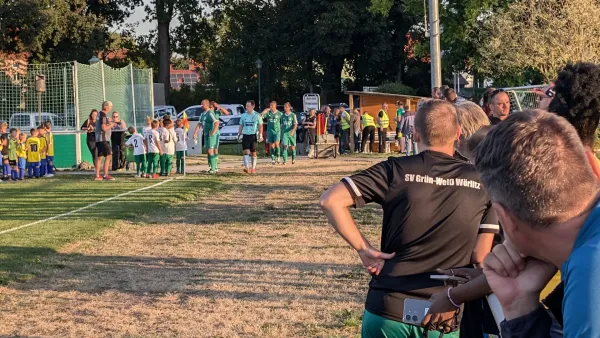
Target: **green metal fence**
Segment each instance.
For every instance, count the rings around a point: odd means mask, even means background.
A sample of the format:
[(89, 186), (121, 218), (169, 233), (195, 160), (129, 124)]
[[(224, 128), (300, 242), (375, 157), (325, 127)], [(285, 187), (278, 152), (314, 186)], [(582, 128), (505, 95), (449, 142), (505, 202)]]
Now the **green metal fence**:
[[(79, 128), (88, 117), (92, 109), (100, 109), (103, 101), (107, 100), (113, 102), (113, 110), (119, 112), (122, 119), (130, 126), (140, 127), (145, 125), (145, 116), (153, 116), (153, 82), (151, 69), (135, 69), (131, 65), (120, 69), (111, 68), (101, 62), (91, 65), (86, 65), (75, 62), (40, 64), (30, 64), (22, 71), (12, 71), (0, 72), (0, 121), (7, 121), (10, 127), (16, 127), (28, 133), (29, 128), (39, 125), (43, 121), (52, 120), (57, 137), (55, 145), (56, 150), (55, 163), (58, 167), (71, 167), (82, 161), (89, 159), (87, 148), (81, 138)], [(36, 91), (36, 82), (42, 75), (45, 81), (45, 92)]]

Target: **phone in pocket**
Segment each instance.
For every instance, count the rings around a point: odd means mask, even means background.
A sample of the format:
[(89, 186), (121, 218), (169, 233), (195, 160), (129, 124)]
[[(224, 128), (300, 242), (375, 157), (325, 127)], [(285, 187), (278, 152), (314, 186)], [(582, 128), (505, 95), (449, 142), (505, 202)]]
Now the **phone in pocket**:
[(418, 325), (420, 326), (423, 320), (432, 304), (432, 302), (427, 300), (423, 300), (413, 299), (408, 298), (404, 300), (404, 311), (403, 322), (409, 324)]

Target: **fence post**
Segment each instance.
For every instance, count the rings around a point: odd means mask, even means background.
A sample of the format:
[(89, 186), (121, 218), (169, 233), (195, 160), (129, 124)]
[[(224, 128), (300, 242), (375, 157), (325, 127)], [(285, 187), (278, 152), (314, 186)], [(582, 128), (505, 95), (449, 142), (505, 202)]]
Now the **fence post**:
[(82, 162), (81, 143), (80, 133), (77, 131), (80, 125), (79, 95), (78, 80), (78, 63), (74, 61), (73, 70), (73, 83), (74, 103), (75, 109), (74, 107), (75, 117), (75, 133), (76, 141), (75, 139), (76, 151), (76, 163), (79, 164)]
[(106, 101), (106, 90), (105, 81), (104, 66), (104, 62), (101, 60), (99, 63), (101, 70), (101, 81), (102, 85), (103, 101)]
[(151, 67), (148, 71), (150, 75), (150, 113), (153, 118), (154, 116), (154, 92), (153, 75), (153, 71)]
[(63, 67), (63, 94), (64, 106), (65, 124), (67, 124), (69, 120), (68, 117), (68, 113), (67, 94), (67, 68), (65, 67)]
[(134, 65), (130, 64), (130, 69), (131, 85), (132, 101), (133, 117), (133, 121), (134, 127), (138, 128), (137, 127), (136, 118), (136, 113), (135, 94), (134, 78), (133, 73), (133, 66)]

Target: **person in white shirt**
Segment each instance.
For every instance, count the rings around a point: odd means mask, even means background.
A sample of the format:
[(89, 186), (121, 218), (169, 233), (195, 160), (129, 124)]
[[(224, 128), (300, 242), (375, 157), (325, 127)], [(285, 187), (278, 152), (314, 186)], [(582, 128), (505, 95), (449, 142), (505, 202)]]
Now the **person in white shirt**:
[(173, 165), (173, 158), (175, 154), (176, 140), (176, 135), (173, 126), (173, 121), (169, 119), (165, 119), (163, 123), (164, 123), (164, 128), (163, 135), (161, 135), (164, 148), (164, 152), (161, 158), (162, 165), (161, 172), (161, 176), (170, 176)]
[(136, 164), (136, 177), (140, 178), (145, 177), (146, 173), (146, 147), (145, 145), (146, 141), (144, 137), (138, 133), (134, 127), (129, 127), (128, 132), (132, 135), (126, 143), (126, 146), (133, 148), (134, 153), (134, 157)]
[(159, 160), (163, 153), (163, 149), (160, 140), (160, 136), (157, 130), (159, 123), (156, 119), (151, 122), (151, 129), (145, 131), (144, 137), (146, 142), (147, 152), (147, 171), (146, 178), (158, 178), (159, 176), (157, 172)]
[(176, 144), (175, 148), (176, 154), (176, 174), (185, 174), (185, 160), (187, 148), (187, 144), (188, 136), (184, 126), (184, 123), (182, 119), (178, 119), (176, 122), (176, 127), (175, 131), (176, 137)]

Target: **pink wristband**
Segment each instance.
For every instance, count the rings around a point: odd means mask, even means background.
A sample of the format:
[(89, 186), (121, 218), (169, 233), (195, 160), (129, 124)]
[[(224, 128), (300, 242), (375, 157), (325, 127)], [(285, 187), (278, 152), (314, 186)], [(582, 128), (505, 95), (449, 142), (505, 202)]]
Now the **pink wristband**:
[(450, 295), (450, 291), (452, 288), (451, 286), (449, 289), (448, 287), (447, 293), (447, 297), (449, 301), (454, 307), (459, 308), (460, 308), (460, 305), (457, 305), (452, 299)]

